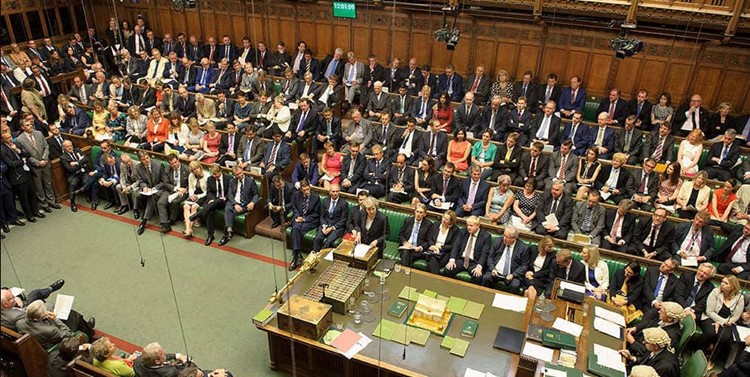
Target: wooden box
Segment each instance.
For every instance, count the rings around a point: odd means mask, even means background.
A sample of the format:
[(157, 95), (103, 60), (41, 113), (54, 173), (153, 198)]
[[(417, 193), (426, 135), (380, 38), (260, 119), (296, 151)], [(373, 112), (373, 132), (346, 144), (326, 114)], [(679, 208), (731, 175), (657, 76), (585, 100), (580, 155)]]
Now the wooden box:
[(345, 239), (337, 248), (333, 250), (333, 259), (343, 261), (351, 264), (352, 267), (369, 271), (374, 268), (378, 260), (378, 253), (376, 247), (371, 247), (365, 255), (364, 258), (353, 257), (354, 243)]
[(314, 301), (295, 294), (277, 311), (278, 327), (283, 330), (314, 340), (319, 340), (328, 330), (332, 322), (332, 306), (327, 304)]

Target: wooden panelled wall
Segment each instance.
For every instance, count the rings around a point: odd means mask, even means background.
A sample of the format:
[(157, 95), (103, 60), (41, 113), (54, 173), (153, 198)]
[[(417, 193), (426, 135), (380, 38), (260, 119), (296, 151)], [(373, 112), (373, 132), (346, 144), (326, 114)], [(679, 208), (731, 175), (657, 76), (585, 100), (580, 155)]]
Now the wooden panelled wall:
[[(401, 58), (416, 57), (420, 65), (428, 62), (438, 71), (451, 62), (461, 74), (472, 72), (475, 64), (483, 64), (490, 74), (504, 68), (516, 79), (526, 70), (532, 70), (539, 77), (554, 71), (567, 86), (569, 76), (576, 74), (582, 77), (589, 94), (600, 97), (612, 87), (620, 88), (625, 98), (632, 98), (640, 87), (647, 89), (652, 100), (664, 91), (671, 93), (676, 105), (686, 100), (693, 93), (702, 94), (705, 106), (713, 110), (721, 102), (730, 101), (736, 112), (750, 113), (750, 50), (720, 46), (716, 43), (698, 43), (676, 36), (672, 39), (641, 37), (646, 43), (645, 51), (632, 58), (617, 60), (609, 46), (609, 39), (615, 34), (588, 30), (583, 25), (576, 29), (551, 25), (517, 24), (467, 16), (459, 16), (461, 39), (455, 51), (447, 51), (445, 44), (434, 42), (433, 31), (440, 27), (441, 14), (404, 12), (358, 5), (358, 19), (352, 20), (332, 18), (331, 3), (302, 4), (282, 1), (248, 2), (217, 0), (198, 0), (198, 8), (177, 12), (172, 9), (171, 0), (153, 0), (149, 2), (117, 2), (119, 17), (133, 20), (138, 13), (143, 14), (157, 34), (183, 32), (205, 38), (229, 34), (237, 45), (243, 36), (248, 34), (253, 41), (264, 40), (273, 51), (277, 41), (283, 40), (291, 52), (299, 39), (304, 40), (319, 58), (339, 47), (353, 51), (362, 59), (373, 52), (385, 66), (393, 56)], [(106, 2), (97, 1), (93, 3), (99, 30), (104, 30), (111, 12)]]

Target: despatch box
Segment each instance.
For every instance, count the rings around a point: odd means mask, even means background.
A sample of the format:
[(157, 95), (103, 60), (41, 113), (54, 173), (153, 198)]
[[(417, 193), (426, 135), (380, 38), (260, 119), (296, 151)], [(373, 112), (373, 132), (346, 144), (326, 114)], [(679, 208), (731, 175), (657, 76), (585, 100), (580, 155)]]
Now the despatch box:
[(353, 257), (354, 246), (355, 247), (354, 243), (348, 240), (343, 240), (337, 248), (333, 250), (333, 259), (343, 261), (351, 264), (352, 267), (362, 269), (368, 271), (372, 270), (378, 261), (378, 256), (377, 247), (372, 247), (365, 253), (364, 257)]
[(319, 340), (328, 330), (332, 322), (332, 306), (328, 304), (317, 302), (295, 294), (277, 311), (278, 325), (280, 329), (314, 340)]
[(346, 315), (351, 297), (358, 297), (362, 289), (363, 282), (367, 274), (366, 270), (350, 267), (346, 262), (338, 260), (331, 263), (321, 274), (310, 289), (305, 293), (304, 297), (314, 301), (318, 301), (332, 305), (333, 312), (343, 315)]

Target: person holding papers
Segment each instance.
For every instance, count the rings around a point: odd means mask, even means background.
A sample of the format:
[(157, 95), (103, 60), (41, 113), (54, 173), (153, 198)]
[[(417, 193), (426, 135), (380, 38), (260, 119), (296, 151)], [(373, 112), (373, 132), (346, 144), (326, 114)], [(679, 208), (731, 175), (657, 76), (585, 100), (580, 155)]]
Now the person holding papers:
[(576, 203), (571, 223), (572, 232), (575, 234), (581, 234), (589, 236), (592, 244), (599, 246), (601, 243), (601, 235), (604, 229), (605, 213), (605, 208), (599, 203), (600, 195), (599, 191), (589, 191), (587, 200)]
[(714, 254), (713, 232), (709, 225), (710, 215), (705, 210), (697, 213), (693, 221), (679, 224), (675, 229), (672, 247), (672, 253), (675, 258), (680, 258), (681, 265), (688, 265), (697, 266), (698, 263), (711, 260)]
[(628, 366), (643, 365), (650, 366), (657, 372), (660, 377), (676, 377), (680, 376), (680, 370), (677, 356), (674, 355), (674, 350), (670, 345), (671, 339), (666, 331), (659, 327), (651, 327), (643, 330), (644, 344), (648, 353), (642, 356), (634, 356), (628, 349), (620, 350), (620, 354), (625, 358)]
[(528, 247), (524, 242), (519, 240), (519, 230), (512, 226), (507, 226), (504, 231), (503, 238), (495, 245), (493, 245), (488, 257), (487, 263), (488, 269), (484, 273), (482, 277), (482, 285), (486, 287), (492, 287), (500, 280), (510, 293), (518, 294), (529, 265), (529, 252)]
[(550, 297), (552, 296), (553, 286), (556, 279), (565, 280), (581, 284), (584, 284), (585, 276), (584, 267), (581, 262), (573, 259), (570, 249), (562, 249), (556, 253), (555, 260), (550, 269), (548, 283), (544, 290), (545, 296)]
[(480, 228), (480, 219), (476, 216), (471, 216), (466, 219), (466, 228), (459, 231), (451, 251), (450, 258), (445, 266), (444, 274), (450, 277), (454, 277), (460, 272), (465, 271), (469, 272), (473, 283), (480, 284), (482, 281), (483, 272), (491, 246), (491, 238), (488, 232)]
[(377, 201), (369, 196), (364, 202), (365, 213), (361, 217), (359, 223), (352, 232), (355, 238), (355, 242), (368, 245), (378, 248), (378, 254), (379, 258), (383, 259), (383, 252), (385, 245), (385, 241), (389, 234), (388, 220), (383, 213), (377, 210)]
[(432, 223), (426, 219), (427, 209), (424, 204), (420, 203), (415, 207), (413, 218), (407, 218), (404, 222), (399, 235), (399, 249), (401, 253), (401, 264), (407, 267), (411, 266), (413, 259), (422, 259), (429, 246), (428, 237)]
[(631, 173), (623, 166), (627, 160), (627, 155), (620, 153), (615, 153), (612, 159), (612, 167), (604, 167), (593, 184), (595, 189), (599, 190), (602, 194), (601, 201), (606, 201), (610, 200), (615, 203), (619, 203), (622, 199), (630, 198), (636, 190), (635, 183)]
[(702, 336), (694, 343), (697, 348), (702, 348), (706, 354), (713, 356), (709, 361), (719, 365), (723, 365), (733, 341), (734, 326), (739, 321), (744, 309), (744, 297), (741, 293), (738, 279), (733, 275), (723, 277), (719, 287), (714, 288), (708, 297), (705, 311), (701, 316), (699, 325), (703, 332)]
[(550, 189), (543, 197), (536, 209), (536, 215), (534, 231), (538, 234), (543, 235), (550, 235), (559, 239), (566, 239), (569, 231), (573, 212), (573, 201), (571, 197), (564, 193), (564, 184), (561, 182), (555, 182)]
[(415, 170), (406, 166), (406, 155), (399, 153), (396, 158), (394, 165), (390, 167), (390, 171), (387, 176), (387, 189), (388, 187), (387, 201), (393, 203), (401, 203), (407, 201), (412, 193), (414, 192), (414, 178)]
[(633, 206), (633, 200), (626, 199), (619, 202), (617, 209), (610, 209), (606, 211), (604, 224), (605, 225), (601, 247), (611, 250), (622, 252), (626, 252), (631, 249), (631, 242), (635, 228), (635, 215), (630, 211)]
[(609, 284), (609, 272), (607, 264), (601, 259), (598, 247), (589, 245), (582, 248), (582, 260), (585, 270), (585, 279), (584, 284), (586, 288), (586, 295), (594, 297), (599, 300), (606, 301)]
[(324, 145), (325, 153), (321, 156), (321, 160), (318, 165), (323, 175), (319, 180), (324, 188), (329, 189), (331, 185), (338, 185), (341, 181), (343, 158), (342, 154), (335, 150), (334, 143), (330, 141), (326, 141)]
[(536, 210), (542, 199), (542, 195), (536, 191), (536, 184), (534, 180), (529, 180), (523, 185), (523, 190), (516, 195), (516, 199), (513, 204), (513, 214), (512, 221), (516, 227), (521, 227), (525, 230), (533, 229), (533, 222), (536, 217)]
[(644, 304), (642, 298), (642, 293), (644, 281), (641, 275), (641, 268), (638, 262), (632, 261), (623, 268), (616, 271), (609, 288), (609, 303), (623, 310), (626, 315), (626, 322), (629, 323), (634, 320), (642, 318), (643, 314), (642, 310)]
[(462, 217), (468, 215), (484, 216), (485, 212), (486, 202), (488, 198), (489, 189), (489, 185), (486, 181), (481, 179), (481, 167), (477, 165), (472, 165), (470, 169), (470, 179), (464, 181), (462, 185), (462, 193), (457, 202), (456, 209), (457, 216)]
[(535, 247), (534, 245), (529, 247), (529, 255), (530, 255), (527, 272), (524, 275), (523, 287), (525, 288), (524, 296), (532, 300), (536, 298), (539, 292), (543, 293), (549, 282), (550, 269), (555, 260), (554, 245), (554, 239), (549, 236), (544, 236)]
[(432, 181), (430, 193), (432, 192), (430, 204), (432, 208), (443, 209), (446, 203), (450, 203), (451, 204), (444, 209), (449, 209), (458, 200), (458, 196), (460, 192), (460, 184), (459, 179), (453, 176), (455, 169), (455, 165), (451, 162), (447, 162), (441, 175), (435, 175)]

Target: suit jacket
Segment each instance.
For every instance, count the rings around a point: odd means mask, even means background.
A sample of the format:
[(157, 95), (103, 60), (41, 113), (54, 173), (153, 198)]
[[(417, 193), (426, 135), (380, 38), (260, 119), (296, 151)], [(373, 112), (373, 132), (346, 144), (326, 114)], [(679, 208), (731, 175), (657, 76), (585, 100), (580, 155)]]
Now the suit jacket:
[(705, 161), (704, 168), (720, 169), (729, 172), (735, 165), (741, 153), (740, 148), (742, 141), (734, 141), (728, 149), (727, 156), (719, 164), (711, 159), (715, 157), (721, 159), (724, 147), (724, 143), (722, 142), (714, 143), (711, 147)]
[(389, 94), (381, 91), (379, 97), (375, 92), (371, 92), (368, 97), (366, 105), (366, 111), (381, 112), (389, 112), (388, 106), (389, 98)]
[(245, 161), (249, 161), (251, 165), (257, 166), (263, 159), (264, 155), (264, 142), (260, 137), (256, 136), (252, 141), (249, 152), (247, 152), (247, 147), (250, 142), (244, 134), (240, 140), (240, 141), (238, 149), (237, 149), (239, 154), (240, 152), (244, 162)]
[(178, 111), (178, 103), (180, 99), (179, 95), (173, 91), (171, 95), (168, 95), (165, 93), (162, 94), (162, 101), (160, 109), (161, 109), (163, 113), (169, 114), (174, 111)]
[(90, 84), (83, 84), (81, 88), (72, 85), (68, 93), (68, 96), (76, 99), (80, 101), (88, 101), (88, 97), (94, 93)]
[(400, 182), (403, 184), (403, 191), (410, 195), (414, 192), (414, 182), (415, 170), (408, 166), (405, 166), (401, 180), (399, 180), (399, 170), (396, 165), (392, 165), (388, 174), (387, 179), (387, 184), (386, 184), (388, 191), (397, 183)]
[[(719, 263), (732, 262), (726, 260), (729, 256), (734, 245), (737, 240), (743, 237), (743, 226), (735, 226), (733, 230), (728, 234), (727, 238), (720, 248), (716, 252), (714, 260)], [(745, 250), (738, 249), (736, 253), (742, 253), (743, 251), (746, 255), (746, 263), (739, 266), (746, 270), (750, 269), (750, 248), (749, 248)]]
[[(570, 228), (570, 224), (572, 219), (573, 209), (573, 199), (568, 195), (564, 193), (558, 200), (558, 205), (555, 214), (558, 220), (559, 226), (559, 230), (564, 233), (567, 233)], [(551, 213), (551, 208), (553, 204), (553, 198), (550, 191), (548, 189), (545, 193), (536, 209), (536, 223), (540, 224), (545, 221), (545, 217)]]
[[(632, 304), (638, 309), (642, 309), (644, 305), (643, 296), (644, 279), (640, 274), (632, 277), (628, 282), (626, 300), (627, 298), (627, 304)], [(624, 268), (617, 270), (614, 274), (609, 287), (610, 293), (610, 297), (615, 297), (621, 289), (625, 280), (624, 272)]]
[[(487, 200), (489, 192), (489, 184), (484, 180), (480, 179), (477, 186), (475, 194), (474, 201), (472, 205), (472, 211), (476, 209), (481, 209), (483, 214)], [(456, 208), (460, 208), (462, 206), (467, 203), (471, 187), (472, 181), (469, 177), (469, 179), (465, 179), (461, 186), (461, 194), (456, 204)], [(441, 189), (442, 192), (442, 186)]]
[(475, 105), (471, 106), (470, 111), (465, 104), (461, 104), (455, 109), (454, 125), (454, 129), (457, 128), (463, 129), (468, 132), (473, 132), (476, 136), (481, 130), (479, 129), (481, 125), (481, 114), (479, 106)]
[[(217, 46), (217, 51), (216, 51), (218, 56), (216, 60), (217, 62), (225, 58), (229, 60), (230, 63), (238, 57), (238, 53), (236, 45), (231, 44), (229, 46), (229, 54), (227, 54), (226, 49), (226, 45), (222, 44)], [(253, 65), (256, 66), (258, 65)]]
[(306, 178), (311, 185), (316, 186), (318, 185), (319, 173), (317, 162), (311, 158), (307, 169), (303, 166), (301, 162), (297, 163), (292, 173), (291, 180), (293, 184), (301, 181)]
[[(686, 114), (690, 107), (688, 102), (679, 108), (675, 110), (674, 115), (672, 122), (672, 135), (678, 135), (687, 134), (687, 132), (680, 130), (684, 124), (688, 119), (688, 115)], [(697, 110), (699, 113), (698, 119), (699, 123), (695, 128), (700, 128), (706, 135), (709, 130), (709, 120), (710, 116), (709, 111), (702, 107)]]
[(365, 171), (364, 177), (364, 181), (368, 184), (376, 184), (385, 186), (388, 181), (389, 163), (384, 157), (379, 163), (373, 158), (367, 162), (367, 167)]
[[(563, 170), (563, 178), (566, 183), (572, 183), (576, 182), (578, 162), (578, 156), (574, 155), (571, 150), (566, 158), (565, 168)], [(562, 155), (560, 151), (557, 151), (552, 153), (549, 164), (548, 176), (551, 178), (557, 178), (560, 171), (562, 160)]]
[[(421, 222), (420, 226), (418, 230), (417, 241), (413, 246), (421, 246), (424, 252), (430, 246), (429, 239), (429, 235), (432, 225), (432, 223), (425, 217)], [(399, 235), (399, 245), (402, 245), (411, 239), (414, 228), (416, 222), (414, 217), (409, 217), (404, 222)]]
[[(701, 229), (700, 242), (700, 256), (704, 256), (708, 261), (712, 260), (714, 253), (713, 232), (710, 226), (705, 226)], [(677, 226), (675, 230), (672, 246), (672, 254), (675, 255), (679, 252), (681, 246), (690, 233), (691, 229), (693, 225), (691, 221), (686, 223), (682, 223)]]
[[(615, 104), (614, 115), (613, 120), (617, 122), (618, 125), (624, 125), (625, 119), (628, 114), (628, 105), (626, 101), (622, 99), (618, 99)], [(609, 113), (611, 102), (608, 97), (602, 99), (598, 108), (595, 114), (599, 114), (603, 112)]]
[(178, 81), (182, 84), (189, 86), (194, 86), (196, 83), (197, 72), (197, 68), (193, 66), (187, 68), (183, 66), (183, 67), (179, 74)]
[[(166, 169), (165, 176), (163, 182), (162, 188), (168, 193), (174, 192), (178, 187), (175, 180), (175, 175), (178, 171), (170, 166)], [(188, 187), (188, 182), (189, 172), (186, 166), (180, 163), (179, 172), (179, 187), (187, 189)]]
[[(183, 76), (184, 67), (182, 63), (178, 60), (173, 63), (169, 60), (164, 66), (163, 73), (163, 78), (171, 78), (179, 81), (179, 78)], [(173, 69), (174, 71), (174, 77), (173, 74)]]
[(202, 44), (198, 43), (197, 44), (193, 44), (187, 43), (187, 55), (190, 61), (195, 62), (199, 62), (204, 56), (208, 57), (204, 53), (204, 49)]
[(493, 130), (495, 136), (495, 140), (501, 140), (500, 138), (505, 134), (505, 127), (510, 111), (507, 106), (501, 105), (495, 112), (494, 120), (492, 117), (493, 110), (490, 105), (484, 107), (481, 116), (481, 129), (489, 129)]
[[(621, 221), (621, 235), (620, 239), (624, 240), (626, 245), (630, 244), (632, 239), (635, 228), (635, 216), (632, 212), (628, 212)], [(610, 235), (613, 227), (617, 212), (617, 209), (607, 209), (605, 216), (605, 226), (603, 236)]]
[[(491, 79), (485, 75), (481, 75), (479, 83), (475, 92), (475, 102), (479, 105), (484, 105), (490, 99)], [(464, 82), (464, 92), (466, 93), (470, 92), (476, 80), (476, 74), (472, 74), (467, 76), (467, 78)]]
[(21, 112), (21, 107), (18, 102), (15, 96), (11, 93), (10, 88), (6, 86), (2, 86), (1, 90), (3, 91), (7, 100), (11, 107), (8, 107), (5, 100), (0, 100), (0, 115), (4, 116), (8, 116), (12, 111)]
[(625, 142), (626, 132), (624, 128), (616, 132), (615, 141), (615, 152), (619, 152), (628, 154), (632, 157), (627, 161), (630, 163), (638, 162), (642, 154), (643, 144), (643, 134), (641, 130), (637, 128), (633, 128), (627, 152), (625, 150)]
[[(456, 239), (456, 235), (459, 233), (460, 229), (454, 225), (449, 229), (444, 242), (438, 254), (441, 256), (448, 255), (452, 252), (454, 242)], [(441, 221), (436, 221), (432, 223), (429, 231), (427, 239), (427, 243), (429, 246), (436, 245), (438, 236), (439, 236), (441, 227)]]
[(277, 167), (275, 170), (279, 172), (288, 166), (291, 161), (291, 150), (290, 146), (286, 143), (282, 141), (280, 144), (276, 153), (276, 158), (275, 162), (270, 160), (274, 145), (273, 141), (266, 143), (266, 150), (263, 159), (264, 165), (268, 168), (269, 164), (275, 163)]
[[(625, 169), (624, 165), (619, 169), (619, 173), (616, 184), (612, 189), (618, 189), (621, 195), (629, 198), (636, 190), (635, 184), (632, 176), (629, 170)], [(613, 170), (613, 166), (609, 165), (607, 166), (603, 166), (593, 186), (598, 190), (600, 190), (605, 186), (611, 175)]]
[[(363, 117), (359, 123), (359, 126), (362, 127), (362, 132), (363, 138), (360, 142), (364, 147), (368, 147), (372, 145), (372, 142), (375, 137), (373, 133), (373, 129), (372, 122), (367, 119)], [(350, 136), (354, 135), (357, 125), (352, 121), (349, 125), (344, 132), (344, 136)]]
[(331, 134), (328, 133), (328, 127), (327, 122), (323, 116), (319, 117), (318, 116), (317, 129), (316, 135), (327, 135), (329, 139), (334, 145), (336, 147), (340, 146), (343, 142), (343, 137), (341, 129), (341, 122), (340, 118), (332, 117), (331, 122)]
[[(593, 207), (591, 218), (591, 229), (588, 234), (593, 238), (599, 237), (604, 229), (605, 225), (605, 209), (602, 205), (598, 204)], [(588, 206), (587, 201), (583, 201), (575, 203), (575, 209), (573, 215), (571, 224), (572, 232), (577, 233), (583, 233), (581, 229), (583, 226), (584, 220)]]
[(283, 94), (285, 99), (290, 102), (296, 101), (301, 93), (300, 88), (300, 80), (293, 76), (289, 81), (285, 78), (281, 80), (281, 94)]
[(60, 157), (63, 151), (62, 147), (62, 143), (65, 139), (60, 134), (60, 140), (52, 135), (50, 137), (47, 142), (49, 149), (49, 160), (51, 161), (56, 159)]
[[(537, 187), (541, 187), (541, 183), (543, 183), (546, 178), (549, 171), (549, 156), (541, 154), (537, 158), (537, 163), (535, 169), (535, 176), (532, 178), (536, 181)], [(526, 152), (521, 156), (520, 160), (519, 175), (522, 177), (529, 177), (532, 159), (530, 152)], [(516, 148), (520, 147), (517, 144)]]
[(369, 244), (377, 240), (377, 246), (379, 254), (382, 257), (383, 250), (385, 246), (385, 241), (389, 236), (389, 225), (388, 220), (382, 212), (378, 211), (375, 216), (369, 229), (365, 228), (367, 215), (366, 213), (362, 213), (358, 224), (355, 229), (361, 234), (361, 242), (365, 244)]
[(299, 69), (297, 76), (300, 80), (303, 80), (305, 73), (309, 71), (312, 75), (314, 79), (320, 75), (320, 63), (316, 59), (312, 58), (309, 62), (304, 59), (300, 60)]
[[(219, 151), (220, 155), (224, 155), (229, 151), (230, 147), (229, 141), (229, 137), (228, 133), (222, 133), (220, 138)], [(239, 148), (241, 141), (244, 136), (239, 134), (235, 132), (233, 142), (231, 146), (233, 151), (235, 155), (240, 156), (243, 150)]]
[[(325, 76), (328, 69), (330, 63), (334, 60), (334, 55), (329, 54), (322, 60), (319, 76), (320, 77), (314, 78), (318, 81), (328, 80)], [(341, 83), (345, 65), (347, 61), (343, 56), (336, 61), (334, 69), (332, 73), (338, 75), (338, 83)]]
[(323, 200), (323, 204), (320, 208), (320, 225), (332, 227), (343, 230), (346, 229), (348, 214), (348, 206), (344, 198), (339, 198), (334, 209), (332, 215), (329, 209), (332, 201), (331, 197), (327, 197)]
[[(514, 279), (522, 279), (529, 268), (530, 260), (530, 252), (526, 243), (517, 239), (513, 246), (512, 257), (510, 264), (510, 274), (513, 275)], [(503, 242), (503, 238), (499, 238), (492, 247), (488, 257), (486, 268), (489, 271), (495, 269), (502, 274), (502, 265), (498, 270), (497, 265), (500, 261), (506, 249), (506, 246)]]
[(215, 85), (215, 90), (227, 90), (234, 86), (235, 82), (234, 77), (234, 71), (229, 68), (225, 70), (216, 70), (213, 77), (211, 82)]
[[(544, 85), (539, 85), (538, 90), (537, 96), (537, 100), (536, 105), (544, 105), (546, 98), (546, 92), (548, 87), (545, 83)], [(558, 85), (555, 85), (552, 89), (551, 94), (549, 100), (559, 103), (562, 92), (562, 88)], [(534, 103), (527, 101), (528, 107), (531, 109)]]
[(384, 87), (388, 88), (390, 93), (398, 93), (398, 89), (401, 82), (405, 81), (408, 76), (408, 68), (394, 68), (390, 67), (384, 69), (385, 77), (384, 83)]
[[(660, 227), (655, 242), (653, 251), (656, 251), (655, 259), (663, 261), (673, 256), (671, 249), (674, 236), (674, 225), (669, 221), (665, 221)], [(645, 248), (644, 241), (649, 237), (652, 230), (653, 224), (651, 217), (648, 217), (640, 220), (635, 230), (636, 230), (633, 240), (633, 247), (639, 251)]]
[(141, 109), (145, 109), (156, 105), (156, 94), (154, 90), (150, 87), (145, 90), (139, 90), (139, 97), (134, 102), (134, 104), (138, 105)]
[(634, 194), (643, 194), (645, 189), (647, 191), (647, 195), (651, 198), (652, 202), (658, 195), (659, 182), (659, 178), (657, 173), (653, 171), (648, 175), (647, 181), (644, 190), (640, 190), (641, 183), (643, 179), (644, 170), (640, 169), (642, 170), (633, 171), (633, 181), (635, 189)]
[(444, 92), (449, 93), (452, 89), (452, 93), (450, 96), (450, 100), (454, 102), (461, 102), (464, 96), (463, 83), (463, 79), (458, 73), (454, 72), (452, 78), (449, 78), (445, 73), (438, 75), (437, 86), (437, 90), (433, 92), (433, 98), (439, 98), (440, 94)]
[(352, 170), (351, 166), (352, 164), (352, 159), (351, 155), (347, 155), (343, 157), (342, 163), (341, 176), (341, 180), (348, 179), (351, 183), (354, 188), (361, 182), (364, 175), (367, 164), (366, 157), (362, 154), (358, 154), (354, 161), (354, 165), (353, 170), (351, 175), (349, 175), (350, 170)]
[[(679, 278), (673, 273), (668, 276), (668, 277), (662, 293), (662, 302), (672, 301), (684, 305), (684, 299), (683, 295), (684, 287)], [(659, 266), (649, 266), (646, 271), (643, 289), (643, 296), (644, 304), (649, 305), (656, 299), (654, 292), (656, 288), (660, 274)]]
[(616, 133), (614, 129), (610, 127), (606, 127), (604, 130), (604, 134), (603, 136), (601, 145), (597, 145), (597, 137), (600, 131), (600, 127), (596, 127), (590, 130), (590, 132), (592, 145), (596, 145), (607, 149), (607, 153), (600, 153), (599, 156), (600, 159), (610, 159), (614, 153)]
[(680, 368), (677, 357), (671, 352), (665, 349), (660, 352), (651, 358), (649, 354), (642, 357), (638, 357), (635, 362), (636, 364), (650, 366), (657, 372), (657, 375), (665, 377), (678, 377), (680, 374)]
[(72, 331), (59, 319), (44, 319), (40, 321), (32, 321), (27, 318), (22, 318), (16, 322), (16, 326), (21, 333), (29, 333), (39, 342), (44, 349), (46, 349), (60, 343), (65, 338), (73, 335)]
[(526, 97), (527, 102), (530, 106), (536, 104), (538, 100), (538, 96), (539, 86), (535, 81), (530, 81), (526, 88), (524, 93), (524, 85), (522, 81), (517, 81), (512, 88), (514, 88), (513, 103), (517, 102), (519, 97)]
[(578, 113), (582, 113), (583, 111), (587, 96), (587, 92), (584, 88), (580, 87), (577, 89), (575, 100), (573, 100), (572, 96), (572, 92), (573, 92), (571, 87), (566, 87), (562, 89), (557, 108), (560, 110), (572, 110)]
[[(302, 130), (305, 131), (305, 138), (310, 137), (313, 133), (317, 126), (317, 121), (318, 115), (313, 105), (308, 111), (304, 119), (304, 124), (302, 124)], [(302, 110), (297, 108), (292, 115), (289, 129), (296, 133), (299, 128), (300, 122), (302, 115)]]
[(28, 182), (31, 176), (30, 173), (23, 169), (25, 164), (22, 158), (30, 155), (20, 147), (21, 151), (20, 155), (16, 153), (10, 148), (4, 142), (0, 141), (0, 157), (5, 166), (7, 166), (8, 172), (4, 175), (8, 177), (12, 186), (16, 186)]
[(423, 106), (425, 110), (424, 115), (425, 122), (429, 122), (432, 117), (433, 113), (432, 107), (437, 103), (433, 99), (429, 99), (426, 101), (421, 97), (420, 97), (413, 100), (411, 108), (411, 116), (415, 118), (419, 118), (422, 113)]
[(239, 203), (235, 199), (237, 191), (238, 181), (236, 178), (232, 178), (229, 185), (228, 197), (228, 205), (239, 205), (244, 208), (252, 202), (253, 203), (257, 204), (259, 197), (259, 192), (255, 180), (251, 177), (246, 175), (243, 179), (241, 190), (242, 189)]
[[(94, 170), (92, 168), (88, 158), (80, 149), (74, 148), (72, 152), (75, 158), (71, 158), (71, 157), (68, 153), (64, 153), (61, 157), (61, 162), (63, 166), (66, 170), (68, 174), (68, 180), (70, 181), (74, 176), (79, 175), (85, 174)], [(72, 166), (72, 162), (76, 162), (79, 164), (76, 166)], [(6, 159), (6, 164), (13, 168), (13, 164), (9, 164)], [(24, 150), (22, 155), (29, 153)]]
[(160, 190), (171, 177), (167, 176), (167, 174), (165, 166), (158, 162), (152, 159), (150, 163), (151, 167), (151, 174), (149, 174), (146, 168), (143, 164), (138, 164), (136, 167), (136, 172), (139, 178), (141, 189), (148, 187), (149, 188)]
[(318, 194), (312, 191), (310, 191), (307, 208), (304, 207), (305, 198), (301, 191), (296, 191), (292, 199), (292, 206), (293, 218), (301, 217), (304, 218), (304, 223), (313, 225), (316, 228), (320, 222), (320, 215), (321, 209), (320, 200)]
[[(146, 367), (143, 361), (143, 357), (138, 357), (133, 363), (133, 368), (139, 377), (177, 377), (182, 369), (177, 366), (170, 363), (165, 363), (161, 365), (153, 367)], [(166, 354), (166, 360), (175, 360), (175, 355), (173, 354)]]
[(510, 173), (519, 169), (521, 162), (522, 154), (523, 150), (521, 146), (517, 145), (513, 148), (509, 157), (507, 160), (505, 158), (508, 151), (507, 144), (501, 144), (498, 148), (495, 154), (495, 160), (493, 165), (493, 169), (500, 172), (505, 173)]
[(555, 279), (565, 280), (583, 284), (585, 280), (585, 267), (579, 260), (572, 259), (570, 263), (569, 270), (561, 268), (556, 262), (551, 263), (551, 267), (549, 272), (548, 283), (545, 291), (547, 297), (551, 297)]
[(275, 97), (275, 86), (272, 78), (267, 77), (264, 83), (259, 79), (255, 80), (252, 85), (253, 92), (259, 95), (261, 91), (265, 91), (270, 98)]
[(528, 146), (531, 138), (530, 133), (532, 125), (532, 112), (528, 110), (524, 110), (522, 114), (518, 109), (509, 112), (508, 116), (505, 121), (504, 131), (506, 135), (512, 132), (518, 132), (520, 135), (518, 141), (519, 145), (524, 146)]
[(642, 130), (647, 130), (647, 131), (651, 129), (651, 115), (653, 106), (651, 102), (645, 100), (641, 107), (640, 114), (638, 110), (639, 105), (636, 97), (628, 102), (628, 115), (636, 115), (636, 122), (640, 121), (641, 123), (639, 128)]
[(385, 148), (384, 152), (387, 160), (392, 160), (400, 146), (399, 139), (399, 133), (404, 131), (393, 124), (389, 124), (385, 132), (385, 137), (383, 134), (384, 130), (384, 126), (381, 122), (373, 125), (373, 135), (372, 144), (378, 144)]
[(431, 153), (430, 146), (432, 143), (433, 136), (431, 130), (430, 132), (424, 133), (420, 139), (419, 153), (420, 159), (426, 158), (428, 156), (434, 157), (436, 161), (440, 161), (440, 167), (446, 161), (448, 145), (448, 136), (443, 132), (438, 132), (435, 138), (434, 148), (437, 154), (433, 156)]
[[(258, 69), (262, 69), (268, 73), (269, 69), (273, 64), (272, 53), (267, 50), (265, 51), (255, 50), (252, 56), (253, 61), (253, 66)], [(236, 49), (234, 50), (235, 56), (239, 56)]]
[[(482, 266), (484, 271), (486, 270), (487, 262), (492, 246), (492, 241), (488, 232), (480, 228), (475, 237), (475, 241), (470, 260)], [(451, 250), (450, 258), (454, 260), (459, 264), (458, 259), (462, 259), (469, 241), (470, 235), (467, 229), (463, 228), (458, 231)]]
[(275, 206), (282, 206), (283, 203), (284, 213), (288, 213), (291, 211), (293, 203), (293, 198), (295, 193), (295, 189), (293, 185), (285, 181), (283, 188), (280, 190), (274, 187), (271, 187), (268, 194), (269, 198), (269, 202)]
[[(664, 137), (662, 152), (660, 159), (656, 162), (663, 163), (668, 163), (676, 160), (676, 155), (673, 147), (676, 139), (671, 134)], [(659, 145), (660, 136), (658, 130), (653, 132), (649, 133), (644, 144), (642, 158), (643, 161), (648, 158), (652, 158)]]
[(430, 192), (440, 195), (444, 196), (446, 202), (456, 203), (460, 194), (462, 193), (460, 188), (461, 184), (460, 180), (456, 176), (451, 176), (448, 181), (447, 188), (444, 195), (443, 194), (443, 189), (444, 177), (440, 174), (434, 174), (432, 180), (431, 188)]
[(548, 253), (543, 262), (541, 269), (538, 271), (534, 271), (534, 262), (539, 255), (538, 245), (530, 245), (529, 250), (528, 271), (532, 271), (534, 274), (534, 279), (535, 285), (541, 287), (545, 287), (549, 284), (550, 271), (553, 264), (556, 264), (555, 254), (554, 252)]
[(31, 136), (35, 142), (33, 144), (25, 132), (22, 132), (16, 139), (16, 143), (20, 145), (30, 155), (27, 160), (32, 166), (38, 167), (40, 161), (43, 160), (49, 162), (49, 147), (47, 142), (43, 135), (40, 131), (32, 130)]
[(696, 273), (684, 271), (680, 276), (680, 284), (683, 291), (678, 302), (684, 307), (691, 307), (699, 320), (706, 309), (708, 297), (715, 287), (712, 283), (708, 280), (701, 284), (692, 301), (693, 302), (689, 302), (692, 290), (696, 281)]
[[(215, 73), (213, 68), (205, 68), (201, 67), (196, 69), (194, 82), (196, 86), (201, 85), (199, 86), (206, 87), (214, 81), (214, 75), (219, 73)], [(228, 76), (231, 78), (231, 75)]]

